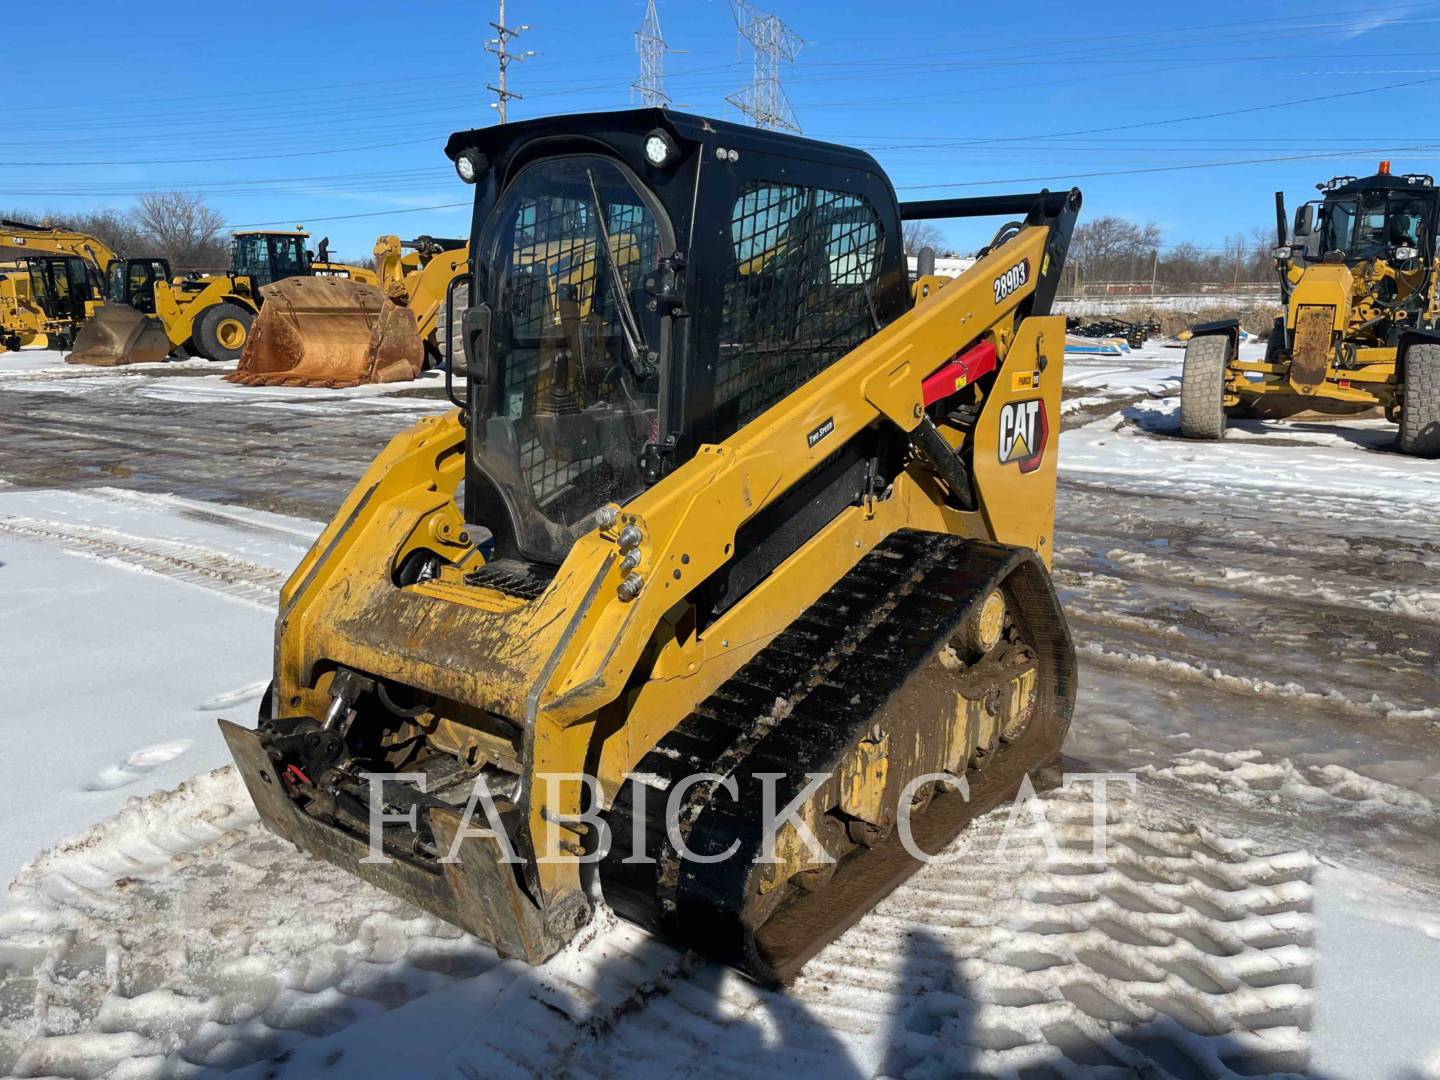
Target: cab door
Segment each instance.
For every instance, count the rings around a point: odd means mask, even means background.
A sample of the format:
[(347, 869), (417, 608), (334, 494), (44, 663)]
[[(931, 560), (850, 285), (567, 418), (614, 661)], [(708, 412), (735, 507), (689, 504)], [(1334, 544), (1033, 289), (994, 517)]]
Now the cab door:
[(277, 281), (296, 276), (306, 276), (310, 273), (309, 263), (304, 245), (304, 236), (278, 234), (270, 237), (270, 253), (271, 281)]
[(34, 295), (41, 308), (49, 318), (57, 320), (76, 320), (85, 318), (85, 301), (90, 298), (89, 272), (85, 260), (78, 257), (56, 257), (52, 258), (31, 258), (28, 262)]
[(170, 267), (167, 260), (147, 258), (126, 260), (124, 272), (123, 302), (136, 310), (146, 314), (154, 314), (156, 310), (155, 299), (155, 287), (157, 283), (167, 281), (170, 276)]

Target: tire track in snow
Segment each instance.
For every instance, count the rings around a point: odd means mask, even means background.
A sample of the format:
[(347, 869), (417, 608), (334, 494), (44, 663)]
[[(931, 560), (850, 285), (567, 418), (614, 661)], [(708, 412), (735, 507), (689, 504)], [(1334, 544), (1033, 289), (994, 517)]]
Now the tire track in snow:
[(99, 487), (85, 490), (84, 495), (97, 497), (123, 505), (142, 507), (150, 510), (173, 511), (194, 520), (240, 528), (246, 531), (268, 534), (292, 544), (299, 543), (308, 548), (323, 529), (324, 523), (316, 522), (311, 526), (293, 526), (261, 519), (254, 512), (220, 503), (202, 501), (168, 493), (161, 493), (114, 487)]
[(257, 1063), (266, 1077), (309, 1077), (340, 1061), (404, 1069), (416, 1017), (389, 1011), (427, 994), (425, 1015), (449, 1074), (496, 1076), (571, 1075), (628, 1076), (649, 1066), (730, 1075), (832, 1074), (1007, 1075), (1041, 1064), (1068, 1076), (1133, 1076), (1136, 1069), (1195, 1075), (1303, 1070), (1308, 1046), (1311, 966), (1310, 858), (1302, 853), (1272, 852), (1157, 814), (1135, 798), (1110, 802), (1110, 861), (1094, 861), (1090, 792), (1049, 792), (1040, 801), (1057, 846), (1048, 858), (1043, 837), (1020, 829), (997, 861), (1007, 811), (983, 816), (950, 850), (958, 863), (926, 867), (818, 956), (789, 990), (777, 993), (676, 950), (601, 910), (576, 941), (539, 969), (502, 961), (474, 939), (323, 863), (310, 861), (261, 829), (235, 771), (227, 767), (141, 801), (27, 865), (12, 888), (15, 907), (0, 919), (0, 1068), (24, 1076), (168, 1075)]
[[(1029, 1066), (1071, 1076), (1131, 1075), (1160, 1068), (1191, 1074), (1302, 1070), (1306, 1056), (1311, 969), (1310, 858), (1300, 853), (1261, 855), (1251, 845), (1143, 814), (1136, 803), (1113, 808), (1112, 863), (1091, 862), (1090, 799), (1055, 793), (1042, 801), (1059, 849), (1048, 861), (1040, 839), (1014, 840), (1005, 862), (985, 861), (997, 849), (1007, 815), (1000, 811), (979, 820), (952, 851), (970, 856), (955, 866), (928, 866), (813, 960), (793, 986), (781, 995), (706, 964), (604, 1026), (595, 1038), (491, 1039), (485, 1050), (503, 1053), (516, 1077), (554, 1072), (606, 1077), (673, 1067), (678, 1060), (736, 1075), (854, 1074), (1012, 1076)], [(466, 1048), (451, 1061), (463, 1073), (487, 1060), (480, 1048)], [(717, 1047), (713, 1062), (696, 1048)]]
[(104, 528), (0, 514), (0, 534), (57, 546), (70, 553), (137, 571), (151, 573), (202, 588), (268, 610), (273, 609), (286, 573), (195, 545), (136, 536)]
[(276, 1056), (300, 1042), (367, 1019), (450, 984), (510, 969), (475, 939), (338, 870), (307, 860), (262, 828), (237, 773), (228, 766), (133, 803), (117, 815), (39, 857), (20, 873), (11, 888), (12, 909), (0, 918), (0, 949), (8, 960), (0, 980), (0, 1071), (6, 1075), (92, 1077), (120, 1067), (156, 1075), (189, 1074), (207, 1067), (223, 1070)]

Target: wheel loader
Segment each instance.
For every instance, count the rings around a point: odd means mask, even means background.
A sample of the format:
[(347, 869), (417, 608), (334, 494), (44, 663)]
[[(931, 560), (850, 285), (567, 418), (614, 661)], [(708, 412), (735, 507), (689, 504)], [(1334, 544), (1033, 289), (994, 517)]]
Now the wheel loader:
[(226, 380), (243, 384), (335, 387), (412, 380), (423, 370), (427, 359), (441, 360), (435, 332), (453, 283), (467, 272), (468, 252), (466, 241), (422, 236), (408, 242), (390, 234), (379, 238), (374, 247), (377, 284), (329, 276), (292, 277), (262, 287), (264, 301), (237, 368)]
[(1186, 346), (1182, 384), (1181, 433), (1195, 439), (1223, 438), (1228, 416), (1278, 418), (1309, 410), (1342, 415), (1382, 407), (1388, 421), (1398, 424), (1398, 447), (1405, 454), (1440, 457), (1440, 254), (1436, 242), (1440, 197), (1431, 175), (1392, 175), (1388, 162), (1381, 162), (1378, 173), (1364, 178), (1343, 175), (1318, 186), (1323, 196), (1297, 208), (1290, 239), (1283, 192), (1276, 195), (1278, 245), (1274, 250), (1285, 314), (1275, 322), (1263, 360), (1249, 361), (1239, 358), (1239, 324), (1233, 320), (1196, 326)]
[(91, 235), (51, 226), (0, 220), (0, 251), (5, 253), (0, 262), (0, 352), (40, 343), (55, 348), (69, 348), (81, 323), (92, 314), (103, 293), (102, 272), (116, 256), (102, 241)]
[(109, 366), (161, 361), (179, 349), (216, 362), (239, 358), (262, 302), (263, 288), (272, 282), (316, 276), (375, 283), (375, 274), (364, 268), (315, 259), (304, 245), (309, 233), (298, 231), (240, 231), (233, 234), (230, 270), (226, 275), (194, 275), (170, 278), (168, 262), (150, 257), (113, 262), (106, 268), (107, 298), (78, 333), (67, 363)]
[[(1076, 687), (1075, 649), (1049, 576), (1065, 319), (1050, 312), (1081, 198), (1078, 190), (901, 204), (875, 160), (858, 150), (656, 108), (538, 119), (452, 134), (445, 151), (475, 190), (472, 273), (451, 296), (468, 379), (450, 381), (458, 408), (395, 437), (367, 470), (280, 593), (273, 682), (255, 727), (219, 722), (263, 822), (277, 834), (532, 964), (555, 954), (603, 902), (623, 917), (767, 983), (783, 982), (965, 826), (1055, 759), (1069, 726)], [(909, 280), (902, 248), (902, 221), (973, 216), (1010, 217), (966, 273)]]

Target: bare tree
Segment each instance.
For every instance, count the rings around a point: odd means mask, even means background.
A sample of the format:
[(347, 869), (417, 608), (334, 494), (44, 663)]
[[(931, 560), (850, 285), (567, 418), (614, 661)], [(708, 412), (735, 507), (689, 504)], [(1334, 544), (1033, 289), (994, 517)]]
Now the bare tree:
[(902, 235), (904, 252), (908, 255), (917, 255), (921, 249), (928, 246), (939, 254), (945, 242), (943, 231), (933, 221), (913, 220), (904, 223)]
[(121, 256), (134, 256), (148, 254), (146, 247), (148, 238), (131, 215), (106, 208), (99, 210), (83, 212), (68, 219), (69, 227), (96, 237)]
[(227, 242), (222, 235), (225, 220), (197, 194), (173, 191), (142, 195), (131, 214), (149, 248), (145, 253), (167, 257), (175, 270), (214, 268), (225, 265), (228, 260)]
[(1142, 225), (1114, 216), (1105, 216), (1079, 226), (1074, 230), (1068, 258), (1082, 269), (1085, 279), (1114, 281), (1148, 279), (1160, 241), (1160, 231), (1153, 222)]

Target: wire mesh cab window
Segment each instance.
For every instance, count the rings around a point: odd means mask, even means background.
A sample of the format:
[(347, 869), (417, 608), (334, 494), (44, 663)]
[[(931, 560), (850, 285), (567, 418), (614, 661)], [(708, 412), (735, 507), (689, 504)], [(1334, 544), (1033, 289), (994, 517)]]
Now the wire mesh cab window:
[(724, 286), (721, 334), (716, 373), (715, 404), (717, 430), (722, 436), (734, 431), (869, 337), (878, 328), (874, 297), (879, 275), (882, 238), (879, 216), (865, 198), (855, 194), (788, 184), (756, 181), (743, 190), (733, 207), (731, 225), (732, 258)]
[(581, 155), (547, 160), (528, 167), (507, 189), (484, 227), (482, 247), (491, 270), (489, 285), (493, 395), (477, 452), (481, 469), (500, 487), (520, 522), (518, 542), (528, 558), (560, 562), (573, 540), (593, 527), (593, 512), (610, 501), (623, 501), (642, 490), (641, 453), (655, 435), (660, 353), (659, 317), (649, 311), (644, 276), (656, 266), (664, 240), (656, 211), (624, 169), (605, 157)]

